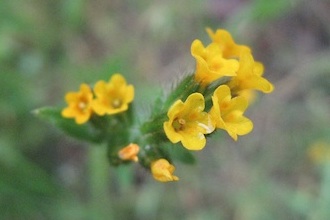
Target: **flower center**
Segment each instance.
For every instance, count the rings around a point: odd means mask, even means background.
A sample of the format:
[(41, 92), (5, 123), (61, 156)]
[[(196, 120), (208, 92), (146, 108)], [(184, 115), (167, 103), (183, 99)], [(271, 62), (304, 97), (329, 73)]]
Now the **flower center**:
[(174, 120), (172, 126), (173, 124), (173, 128), (175, 129), (175, 131), (183, 130), (186, 123), (186, 120), (182, 118), (178, 118)]
[(87, 106), (86, 102), (82, 101), (81, 100), (78, 104), (78, 108), (83, 111), (84, 110), (85, 110)]
[(120, 99), (116, 98), (112, 100), (112, 104), (111, 102), (113, 108), (118, 108), (122, 105), (122, 101)]

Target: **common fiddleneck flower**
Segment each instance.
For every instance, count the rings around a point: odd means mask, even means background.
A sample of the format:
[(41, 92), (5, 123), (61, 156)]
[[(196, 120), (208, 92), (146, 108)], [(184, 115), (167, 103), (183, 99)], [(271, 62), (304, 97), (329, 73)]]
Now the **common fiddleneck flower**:
[(255, 62), (252, 55), (251, 54), (246, 52), (242, 52), (241, 55), (239, 62), (240, 65), (236, 76), (232, 77), (231, 81), (227, 84), (235, 94), (239, 94), (240, 91), (248, 89), (251, 90), (257, 90), (261, 91), (265, 93), (269, 93), (273, 91), (274, 87), (268, 80), (262, 77), (264, 70), (264, 69), (263, 65), (259, 62)]
[(82, 124), (88, 121), (92, 114), (92, 109), (91, 105), (93, 98), (93, 94), (91, 88), (86, 84), (81, 84), (80, 86), (80, 90), (77, 92), (69, 92), (65, 95), (65, 99), (68, 105), (68, 107), (64, 108), (61, 113), (62, 117), (69, 118), (74, 118), (76, 123), (78, 124)]
[(196, 65), (195, 80), (200, 83), (204, 86), (206, 86), (216, 80), (224, 76), (235, 76), (239, 66), (238, 61), (234, 59), (226, 59), (224, 58), (220, 47), (216, 43), (212, 43), (205, 47), (200, 40), (194, 40), (191, 46), (191, 52), (192, 56), (196, 59)]
[(171, 164), (165, 159), (159, 159), (151, 163), (151, 172), (155, 180), (156, 179), (158, 181), (163, 182), (178, 181), (179, 179), (177, 176), (173, 175), (174, 171), (175, 171), (175, 167)]
[(138, 160), (138, 156), (137, 156), (139, 152), (140, 148), (137, 144), (132, 143), (123, 148), (118, 152), (118, 157), (123, 160), (131, 160), (135, 162), (139, 161)]
[(221, 85), (214, 92), (212, 99), (213, 105), (210, 111), (210, 114), (214, 122), (216, 127), (222, 129), (226, 130), (231, 137), (235, 140), (237, 140), (237, 135), (244, 135), (250, 132), (253, 127), (253, 123), (247, 118), (242, 115), (246, 109), (248, 105), (247, 100), (243, 97), (239, 96), (232, 98), (229, 87), (225, 85)]
[(127, 110), (129, 103), (133, 102), (134, 96), (134, 87), (131, 85), (127, 85), (125, 78), (121, 75), (117, 73), (113, 75), (110, 79), (108, 83), (102, 80), (96, 83), (94, 90), (96, 97), (92, 104), (93, 109), (97, 115), (114, 114), (119, 113)]
[(184, 147), (190, 150), (200, 150), (204, 148), (206, 144), (206, 140), (204, 134), (208, 134), (212, 132), (214, 128), (210, 115), (206, 112), (203, 111), (205, 107), (204, 98), (202, 94), (198, 93), (193, 93), (187, 98), (185, 102), (178, 100), (172, 105), (168, 111), (167, 115), (169, 120), (164, 123), (163, 127), (166, 135), (171, 142), (174, 143), (181, 141)]
[(206, 28), (206, 30), (213, 43), (217, 44), (222, 53), (224, 58), (239, 58), (242, 51), (246, 52), (251, 53), (251, 49), (248, 46), (236, 44), (231, 35), (228, 31), (221, 29), (216, 30), (215, 34), (212, 29), (208, 28)]

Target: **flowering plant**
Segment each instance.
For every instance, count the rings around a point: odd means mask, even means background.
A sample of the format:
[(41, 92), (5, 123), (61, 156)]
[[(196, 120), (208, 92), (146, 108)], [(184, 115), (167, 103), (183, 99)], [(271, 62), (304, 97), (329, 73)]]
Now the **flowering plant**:
[(68, 134), (76, 138), (93, 143), (107, 143), (107, 155), (111, 165), (116, 166), (126, 163), (137, 162), (150, 171), (155, 179), (162, 182), (177, 181), (178, 177), (174, 175), (175, 168), (172, 163), (177, 160), (191, 164), (194, 160), (192, 151), (202, 150), (211, 134), (219, 130), (225, 130), (232, 139), (237, 140), (239, 136), (247, 134), (253, 129), (253, 122), (243, 115), (249, 104), (247, 93), (257, 90), (267, 93), (273, 92), (273, 85), (262, 76), (264, 69), (261, 63), (255, 62), (250, 48), (244, 45), (237, 45), (227, 30), (218, 30), (214, 32), (210, 29), (206, 29), (212, 41), (206, 46), (199, 40), (192, 41), (191, 52), (196, 61), (195, 71), (185, 76), (170, 92), (167, 97), (161, 97), (156, 100), (148, 120), (140, 122), (136, 119), (138, 114), (134, 109), (134, 87), (119, 73), (113, 74), (108, 82), (100, 80), (94, 85), (81, 84), (79, 92), (68, 92), (65, 97), (68, 106), (62, 109), (50, 107), (35, 110), (36, 115), (51, 122)]

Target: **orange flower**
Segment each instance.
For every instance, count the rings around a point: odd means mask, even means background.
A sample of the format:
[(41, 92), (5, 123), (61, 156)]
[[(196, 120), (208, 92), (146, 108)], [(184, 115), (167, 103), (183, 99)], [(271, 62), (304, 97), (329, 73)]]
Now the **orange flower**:
[(61, 113), (63, 117), (68, 118), (74, 118), (77, 124), (82, 124), (88, 121), (92, 113), (91, 103), (93, 99), (93, 94), (90, 87), (86, 84), (81, 84), (80, 86), (80, 90), (77, 92), (70, 92), (65, 95), (65, 99), (68, 105), (69, 106), (64, 109), (63, 109)]
[(138, 161), (138, 157), (137, 154), (138, 154), (140, 149), (138, 145), (132, 143), (127, 146), (121, 149), (118, 153), (118, 157), (123, 160), (131, 160), (136, 162)]

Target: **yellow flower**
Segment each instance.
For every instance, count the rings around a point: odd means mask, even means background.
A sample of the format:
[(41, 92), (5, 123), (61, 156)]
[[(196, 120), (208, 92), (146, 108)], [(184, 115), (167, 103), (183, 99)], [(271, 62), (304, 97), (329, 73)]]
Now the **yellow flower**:
[(140, 149), (138, 145), (132, 143), (127, 146), (121, 149), (118, 153), (118, 157), (123, 160), (131, 160), (137, 162), (138, 160), (137, 154), (138, 154)]
[(314, 162), (317, 163), (329, 162), (330, 160), (330, 144), (323, 141), (317, 141), (309, 148), (308, 153), (309, 158)]
[(114, 74), (111, 78), (107, 84), (105, 81), (100, 81), (96, 83), (94, 90), (96, 97), (92, 104), (93, 109), (97, 115), (101, 115), (110, 114), (114, 114), (128, 110), (128, 104), (133, 101), (134, 97), (134, 87), (131, 85), (127, 85), (125, 78), (119, 74)]
[(255, 101), (258, 96), (257, 92), (253, 90), (243, 90), (239, 92), (238, 95), (239, 96), (240, 96), (244, 97), (247, 101), (249, 105), (255, 102)]
[(196, 65), (195, 80), (201, 83), (204, 87), (216, 80), (224, 76), (235, 76), (239, 66), (238, 61), (233, 59), (224, 59), (221, 49), (217, 44), (213, 43), (209, 44), (206, 48), (200, 40), (194, 40), (191, 46), (191, 52), (192, 56), (196, 59)]
[(239, 69), (237, 72), (237, 76), (232, 77), (231, 81), (227, 84), (233, 90), (235, 94), (238, 93), (243, 90), (248, 89), (253, 89), (261, 91), (265, 93), (269, 93), (273, 91), (274, 87), (268, 80), (262, 77), (264, 70), (264, 69), (263, 65), (259, 62), (255, 62), (252, 55), (249, 53), (242, 53), (241, 55), (240, 62), (239, 60), (240, 65)]
[(76, 123), (78, 124), (82, 124), (88, 121), (92, 113), (91, 103), (93, 99), (93, 94), (90, 87), (86, 84), (81, 84), (80, 86), (80, 90), (77, 92), (70, 92), (65, 95), (65, 99), (68, 105), (69, 106), (64, 109), (63, 109), (61, 113), (63, 117), (68, 118), (74, 118)]
[(181, 100), (177, 100), (170, 108), (167, 114), (169, 120), (164, 123), (163, 127), (166, 135), (171, 142), (174, 143), (181, 141), (184, 147), (190, 150), (200, 150), (205, 147), (206, 141), (204, 134), (208, 134), (215, 130), (209, 114), (203, 111), (205, 106), (204, 99), (203, 95), (199, 93), (193, 93), (188, 97), (184, 104)]
[(236, 58), (240, 57), (241, 52), (244, 51), (251, 53), (251, 49), (248, 47), (244, 45), (239, 45), (235, 43), (230, 33), (225, 30), (221, 29), (219, 29), (214, 33), (210, 28), (206, 28), (206, 30), (213, 42), (213, 43), (217, 44), (225, 58)]
[(222, 85), (217, 88), (214, 93), (212, 97), (213, 106), (210, 111), (210, 113), (215, 123), (217, 128), (223, 129), (227, 131), (230, 136), (235, 140), (237, 140), (237, 135), (244, 135), (248, 133), (252, 130), (253, 126), (252, 122), (247, 118), (243, 116), (243, 114), (248, 105), (248, 104), (245, 98), (241, 96), (239, 96), (232, 98), (229, 87), (225, 85)]
[(179, 178), (173, 174), (176, 168), (165, 159), (159, 159), (151, 163), (151, 171), (154, 178), (155, 179), (161, 182), (177, 181)]

